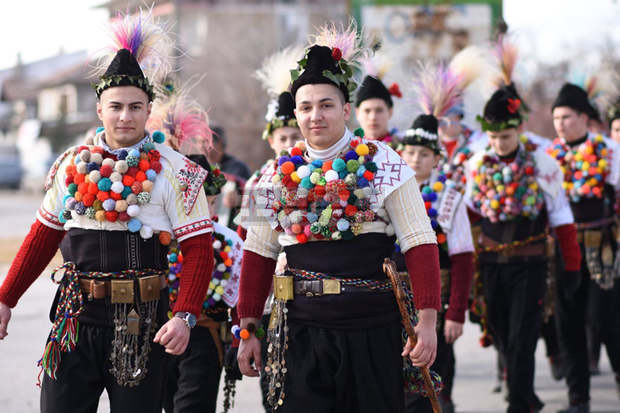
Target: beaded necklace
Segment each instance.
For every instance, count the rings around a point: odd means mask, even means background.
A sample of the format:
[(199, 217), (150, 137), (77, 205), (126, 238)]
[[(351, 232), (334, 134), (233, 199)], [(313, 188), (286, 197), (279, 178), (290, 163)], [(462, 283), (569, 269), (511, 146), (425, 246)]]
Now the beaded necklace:
[[(63, 199), (64, 208), (58, 220), (63, 224), (74, 217), (73, 213), (100, 222), (126, 222), (129, 232), (139, 232), (144, 239), (152, 237), (152, 229), (143, 225), (137, 217), (142, 207), (150, 202), (155, 179), (161, 171), (160, 154), (155, 148), (153, 141), (149, 136), (140, 149), (122, 150), (116, 156), (99, 146), (81, 146), (76, 150), (77, 154), (66, 168), (66, 185), (68, 194)], [(163, 140), (160, 132), (154, 132), (153, 139), (157, 142)]]
[(572, 148), (559, 138), (554, 139), (552, 146), (547, 149), (548, 153), (557, 160), (563, 173), (564, 178), (563, 187), (572, 202), (578, 202), (583, 198), (602, 198), (606, 178), (609, 172), (609, 166), (607, 161), (608, 151), (606, 143), (601, 135), (593, 137), (589, 137), (582, 143), (576, 147)]
[[(212, 314), (218, 308), (224, 309), (227, 307), (219, 305), (223, 302), (223, 298), (226, 286), (231, 278), (233, 261), (230, 255), (233, 243), (233, 241), (214, 231), (213, 236), (213, 248), (215, 263), (211, 279), (202, 307), (202, 312), (206, 315)], [(169, 300), (172, 308), (178, 296), (178, 292), (180, 281), (180, 274), (182, 270), (183, 256), (178, 247), (172, 247), (168, 255), (169, 269), (168, 281), (169, 293)]]
[(275, 191), (281, 195), (273, 204), (281, 229), (289, 235), (295, 236), (299, 243), (304, 243), (312, 239), (319, 240), (328, 240), (351, 239), (361, 232), (361, 223), (374, 221), (375, 215), (370, 206), (369, 198), (372, 192), (370, 185), (378, 168), (372, 159), (378, 149), (372, 142), (364, 142), (360, 137), (351, 139), (347, 150), (335, 159), (327, 161), (306, 159), (303, 155), (305, 147), (303, 141), (290, 149), (288, 154), (277, 158), (277, 169), (272, 181)]
[(537, 148), (522, 135), (521, 140), (523, 144), (512, 161), (507, 162), (499, 158), (489, 147), (476, 165), (476, 169), (473, 173), (474, 182), (472, 195), (475, 207), (481, 211), (482, 215), (492, 222), (504, 222), (512, 220), (521, 215), (527, 217), (532, 220), (536, 219), (544, 204), (544, 198), (536, 180), (537, 170), (533, 152)]

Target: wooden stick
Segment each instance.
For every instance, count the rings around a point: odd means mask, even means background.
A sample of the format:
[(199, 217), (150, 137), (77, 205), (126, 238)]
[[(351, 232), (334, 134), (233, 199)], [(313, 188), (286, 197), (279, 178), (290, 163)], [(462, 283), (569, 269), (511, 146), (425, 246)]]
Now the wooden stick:
[[(409, 313), (406, 306), (406, 297), (400, 282), (400, 278), (394, 262), (389, 258), (385, 258), (383, 266), (384, 273), (386, 273), (392, 284), (397, 303), (401, 314), (403, 324), (406, 332), (415, 347), (417, 341), (417, 336), (413, 326), (410, 321)], [(441, 408), (433, 386), (430, 374), (428, 367), (420, 367), (424, 382), (424, 386), (427, 392), (434, 413), (441, 413)]]

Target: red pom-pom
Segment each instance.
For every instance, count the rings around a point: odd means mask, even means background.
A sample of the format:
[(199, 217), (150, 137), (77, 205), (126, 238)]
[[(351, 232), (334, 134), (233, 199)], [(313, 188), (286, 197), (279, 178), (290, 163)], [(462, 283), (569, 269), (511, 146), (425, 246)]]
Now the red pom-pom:
[(67, 186), (71, 184), (72, 183), (74, 183), (74, 177), (72, 176), (67, 176), (65, 180), (65, 185)]
[(88, 193), (88, 188), (89, 184), (83, 182), (78, 185), (78, 189), (77, 191), (83, 195), (87, 193)]
[(342, 51), (338, 48), (333, 48), (332, 51), (332, 58), (336, 61), (338, 61), (342, 59)]
[(152, 169), (157, 173), (159, 173), (161, 171), (162, 167), (161, 163), (159, 161), (155, 160), (154, 159), (151, 163), (151, 169)]
[(118, 216), (118, 220), (124, 222), (128, 221), (132, 218), (125, 212), (120, 212)]
[(85, 182), (85, 175), (83, 174), (79, 174), (78, 172), (73, 178), (73, 182), (77, 185), (79, 185)]
[(525, 173), (528, 175), (533, 175), (534, 171), (534, 168), (530, 166), (528, 166), (527, 168), (526, 166)]
[(347, 205), (345, 209), (345, 215), (349, 216), (353, 216), (358, 210), (356, 206), (354, 205)]
[(363, 173), (363, 176), (366, 180), (370, 182), (371, 181), (374, 179), (374, 173), (371, 172), (367, 170)]
[(150, 170), (150, 162), (147, 160), (141, 160), (138, 165), (140, 170), (143, 171), (147, 171), (149, 168)]
[(388, 90), (390, 94), (391, 95), (400, 98), (402, 98), (402, 94), (400, 90), (399, 86), (397, 83), (393, 83), (389, 88)]
[(131, 186), (134, 182), (135, 181), (134, 177), (128, 175), (124, 175), (122, 181), (124, 186)]
[(142, 186), (141, 182), (137, 181), (133, 181), (135, 182), (131, 185), (131, 189), (134, 194), (139, 194), (141, 191), (142, 193)]
[(83, 195), (82, 200), (83, 204), (87, 207), (88, 207), (92, 206), (95, 200), (95, 195), (90, 193), (88, 193)]
[(94, 147), (90, 147), (90, 152), (93, 153), (98, 153), (103, 155), (104, 153), (104, 149), (102, 147), (96, 146), (92, 146)]
[(344, 201), (348, 200), (350, 196), (350, 192), (349, 191), (345, 189), (346, 190), (340, 190), (338, 193), (339, 198)]
[(149, 151), (148, 156), (150, 161), (159, 161), (160, 159), (160, 155), (159, 151), (152, 149), (154, 150)]
[(135, 177), (139, 170), (137, 167), (133, 167), (129, 168), (126, 174), (130, 176), (135, 178)]
[(308, 237), (303, 233), (300, 233), (296, 235), (296, 238), (299, 243), (306, 243), (308, 241)]
[(117, 221), (118, 217), (118, 212), (113, 210), (114, 211), (106, 211), (105, 213), (105, 217), (107, 221), (113, 222)]
[(301, 149), (297, 147), (293, 147), (290, 152), (291, 156), (302, 156), (303, 153), (302, 153)]
[(317, 185), (316, 187), (315, 185), (314, 191), (317, 197), (322, 197), (326, 194), (326, 190), (325, 186)]
[(141, 170), (142, 171), (138, 171), (135, 177), (136, 181), (142, 182), (146, 180), (147, 178), (145, 172)]
[(93, 195), (94, 197), (99, 191), (99, 189), (97, 184), (92, 182), (88, 184), (88, 193)]
[(122, 199), (122, 195), (121, 193), (117, 193), (113, 191), (110, 191), (109, 194), (110, 198), (116, 200), (120, 200)]
[(107, 165), (102, 165), (99, 171), (102, 177), (108, 177), (112, 174), (113, 170), (111, 166)]
[(108, 199), (109, 197), (109, 196), (108, 192), (100, 191), (99, 191), (96, 196), (98, 200), (102, 201), (102, 202)]

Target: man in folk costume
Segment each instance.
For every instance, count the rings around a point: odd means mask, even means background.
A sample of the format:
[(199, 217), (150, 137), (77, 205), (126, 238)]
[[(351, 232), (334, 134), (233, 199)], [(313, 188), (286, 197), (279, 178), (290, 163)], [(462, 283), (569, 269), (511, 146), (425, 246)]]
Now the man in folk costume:
[[(443, 117), (459, 99), (459, 90), (453, 86), (459, 80), (450, 74), (443, 66), (436, 67), (424, 66), (416, 76), (419, 80), (417, 87), (423, 113), (415, 119), (410, 129), (405, 131), (401, 146), (401, 155), (407, 164), (414, 170), (431, 224), (436, 233), (439, 249), (441, 272), (441, 296), (442, 304), (438, 317), (438, 334), (437, 357), (431, 369), (440, 375), (444, 386), (439, 396), (439, 400), (444, 413), (455, 412), (454, 404), (451, 397), (455, 372), (455, 359), (453, 343), (462, 335), (472, 278), (474, 246), (466, 206), (462, 199), (463, 186), (449, 179), (443, 169), (442, 149), (438, 134), (438, 119)], [(416, 396), (407, 397), (407, 412), (432, 412), (429, 400)], [(400, 271), (406, 271), (403, 259), (396, 259)]]
[[(352, 77), (352, 67), (361, 53), (356, 27), (352, 25), (341, 34), (333, 27), (323, 28), (293, 74), (292, 92), (296, 105), (296, 116), (305, 141), (296, 145), (264, 174), (258, 185), (257, 204), (262, 217), (248, 229), (243, 261), (238, 309), (241, 320), (242, 336), (238, 359), (242, 374), (257, 377), (264, 362), (261, 358), (260, 343), (253, 332), (257, 330), (266, 297), (274, 279), (275, 302), (268, 333), (269, 345), (266, 366), (270, 381), (269, 401), (277, 411), (309, 411), (404, 412), (404, 384), (419, 385), (403, 378), (405, 365), (408, 378), (419, 377), (410, 365), (429, 366), (434, 362), (436, 346), (436, 312), (439, 307), (439, 270), (436, 237), (425, 211), (414, 174), (396, 153), (383, 143), (367, 141), (353, 135), (344, 125), (350, 114), (350, 95), (355, 87)], [(391, 256), (395, 240), (397, 234), (413, 283), (419, 317), (417, 326), (418, 344), (414, 347), (411, 339), (403, 346), (400, 316), (389, 283), (381, 268), (385, 257)], [(284, 274), (272, 277), (281, 245), (286, 253), (288, 266)]]
[(262, 139), (267, 141), (274, 153), (274, 157), (268, 160), (256, 171), (252, 175), (245, 184), (241, 211), (235, 219), (238, 234), (244, 239), (252, 219), (252, 215), (255, 211), (255, 188), (261, 177), (273, 164), (282, 152), (294, 146), (302, 137), (294, 114), (295, 102), (289, 90), (291, 82), (290, 71), (296, 68), (297, 61), (303, 57), (303, 48), (296, 46), (290, 46), (265, 59), (261, 68), (256, 71), (255, 75), (269, 95), (270, 99), (265, 118), (267, 122), (263, 131)]
[[(201, 311), (197, 318), (196, 326), (192, 329), (187, 350), (182, 355), (170, 357), (167, 363), (164, 389), (163, 406), (166, 413), (181, 412), (215, 412), (221, 371), (224, 363), (225, 345), (231, 341), (227, 339), (228, 323), (228, 311), (236, 305), (242, 253), (242, 241), (234, 231), (213, 220), (213, 255), (214, 265), (209, 287), (203, 301)], [(158, 129), (165, 132), (167, 144), (175, 150), (183, 154), (209, 172), (203, 185), (211, 211), (214, 211), (215, 200), (226, 182), (224, 175), (219, 169), (209, 165), (205, 154), (211, 147), (211, 131), (208, 124), (208, 115), (186, 91), (178, 91), (172, 86), (174, 91), (166, 100), (158, 101), (147, 124), (149, 130)], [(180, 244), (173, 242), (168, 253), (169, 268), (168, 283), (171, 312), (179, 296), (182, 279), (184, 256)]]
[[(553, 121), (558, 136), (548, 150), (560, 166), (565, 190), (577, 224), (578, 236), (584, 258), (579, 274), (558, 284), (557, 320), (561, 339), (566, 355), (566, 375), (570, 407), (566, 411), (572, 413), (589, 412), (590, 388), (590, 376), (586, 338), (586, 316), (591, 300), (595, 300), (600, 309), (601, 341), (606, 344), (612, 368), (616, 373), (620, 372), (620, 319), (614, 315), (620, 310), (620, 287), (618, 265), (618, 243), (614, 235), (617, 230), (614, 215), (615, 191), (620, 188), (620, 148), (611, 139), (588, 133), (587, 126), (593, 110), (586, 91), (577, 85), (566, 83), (561, 89), (552, 107)], [(620, 377), (616, 376), (616, 381), (620, 386)]]
[(579, 272), (580, 256), (571, 209), (562, 188), (561, 172), (553, 159), (517, 131), (523, 120), (521, 102), (513, 87), (505, 86), (496, 91), (485, 105), (483, 116), (477, 116), (482, 128), (489, 138), (489, 145), (486, 150), (475, 154), (468, 162), (466, 200), (470, 208), (480, 216), (481, 228), (479, 260), (487, 311), (489, 329), (498, 348), (505, 358), (507, 372), (508, 400), (507, 412), (523, 412), (540, 411), (543, 405), (534, 392), (535, 349), (542, 323), (542, 303), (545, 291), (547, 273), (546, 240), (549, 231), (555, 231), (565, 265), (560, 279), (569, 279)]
[(402, 94), (397, 83), (393, 83), (388, 89), (382, 81), (388, 66), (388, 62), (377, 54), (373, 56), (365, 56), (362, 61), (366, 74), (356, 93), (355, 110), (356, 117), (361, 127), (364, 131), (364, 138), (371, 140), (377, 140), (386, 144), (395, 149), (397, 145), (396, 129), (389, 129), (389, 122), (392, 117), (394, 103), (392, 97), (402, 98)]
[[(153, 86), (140, 67), (140, 63), (161, 71), (169, 66), (166, 56), (169, 44), (163, 30), (153, 23), (148, 13), (119, 20), (112, 27), (116, 45), (102, 68), (105, 72), (95, 86), (98, 99), (97, 112), (104, 125), (92, 143), (68, 149), (55, 162), (46, 181), (46, 194), (35, 222), (20, 249), (0, 290), (0, 337), (5, 338), (11, 308), (51, 260), (60, 243), (65, 264), (52, 274), (59, 287), (51, 312), (53, 325), (40, 365), (45, 373), (42, 381), (41, 412), (95, 412), (102, 390), (107, 390), (113, 412), (161, 412), (161, 391), (165, 353), (181, 354), (185, 349), (209, 281), (212, 268), (212, 258), (211, 234), (212, 228), (206, 197), (201, 185), (207, 172), (165, 145), (162, 132), (146, 133), (145, 126), (153, 98)], [(172, 236), (182, 245), (186, 254), (182, 291), (175, 305), (175, 317), (167, 320), (168, 296), (165, 280), (167, 267), (166, 252)]]

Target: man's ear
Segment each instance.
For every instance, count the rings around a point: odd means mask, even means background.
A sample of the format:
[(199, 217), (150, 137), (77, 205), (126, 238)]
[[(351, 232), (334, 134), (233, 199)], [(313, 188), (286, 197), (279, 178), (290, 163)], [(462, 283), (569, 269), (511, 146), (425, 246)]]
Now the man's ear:
[(525, 128), (524, 123), (521, 123), (516, 129), (518, 134), (522, 134), (525, 130)]
[(103, 121), (102, 112), (102, 105), (100, 99), (96, 104), (96, 110), (98, 118), (102, 121)]
[(151, 115), (152, 107), (152, 102), (149, 102), (147, 105), (147, 117)]
[(347, 102), (348, 103), (345, 103), (343, 107), (344, 117), (345, 121), (348, 121), (350, 117), (351, 113), (351, 104)]
[(389, 117), (389, 119), (391, 119), (393, 115), (393, 107), (389, 107), (388, 111)]

